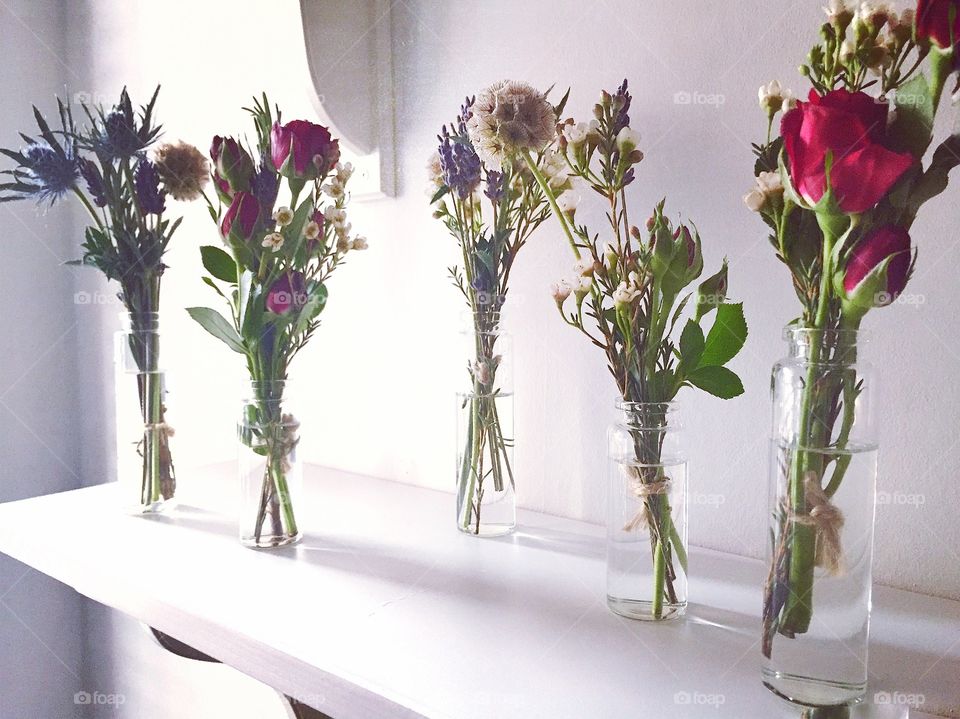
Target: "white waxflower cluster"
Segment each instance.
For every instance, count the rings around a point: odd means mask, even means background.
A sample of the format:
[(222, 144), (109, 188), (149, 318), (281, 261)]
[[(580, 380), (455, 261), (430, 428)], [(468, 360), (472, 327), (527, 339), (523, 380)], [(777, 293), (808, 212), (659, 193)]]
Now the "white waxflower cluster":
[(794, 94), (790, 89), (783, 88), (781, 84), (778, 80), (774, 80), (769, 83), (760, 87), (758, 91), (758, 98), (760, 107), (771, 117), (781, 110), (787, 112), (795, 108), (797, 104), (797, 99)]
[(563, 303), (573, 294), (579, 304), (592, 289), (593, 285), (594, 264), (592, 260), (584, 258), (579, 260), (575, 263), (570, 277), (559, 280), (551, 286), (551, 294), (558, 306), (562, 307)]
[(590, 137), (596, 134), (599, 128), (599, 122), (595, 119), (589, 123), (581, 122), (576, 124), (569, 122), (563, 126), (562, 135), (570, 147), (577, 148), (584, 144)]
[(770, 199), (781, 196), (784, 191), (781, 175), (777, 172), (761, 172), (756, 179), (756, 183), (754, 188), (744, 196), (744, 202), (751, 211), (758, 212), (762, 211), (767, 205)]
[(326, 195), (335, 200), (341, 200), (345, 195), (345, 188), (346, 184), (352, 176), (354, 171), (352, 164), (348, 162), (344, 164), (338, 163), (335, 167), (335, 174), (320, 188)]
[(367, 240), (363, 236), (350, 237), (350, 231), (353, 227), (348, 221), (345, 209), (329, 206), (324, 211), (324, 220), (333, 227), (337, 242), (337, 250), (343, 253), (352, 250), (364, 250), (368, 248)]
[(627, 280), (620, 282), (613, 294), (614, 303), (619, 307), (629, 305), (638, 297), (643, 293), (643, 283), (638, 273), (634, 271), (629, 274)]

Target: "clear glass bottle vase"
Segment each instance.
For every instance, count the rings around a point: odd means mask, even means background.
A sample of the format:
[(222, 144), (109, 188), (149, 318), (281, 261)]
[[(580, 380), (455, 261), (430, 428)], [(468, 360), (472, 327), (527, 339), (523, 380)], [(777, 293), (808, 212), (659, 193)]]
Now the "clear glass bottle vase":
[(298, 541), (301, 535), (294, 506), (302, 488), (302, 466), (298, 456), (300, 424), (290, 411), (285, 397), (286, 381), (256, 381), (249, 383), (244, 393), (238, 425), (239, 453), (238, 459), (239, 481), (241, 493), (239, 527), (240, 541), (247, 546), (262, 548), (285, 546)]
[(654, 621), (680, 617), (685, 613), (687, 602), (687, 465), (683, 450), (679, 409), (675, 403), (639, 403), (618, 401), (619, 420), (608, 432), (610, 467), (607, 500), (607, 603), (612, 612), (629, 618)]
[(856, 704), (866, 692), (877, 462), (877, 445), (869, 409), (875, 382), (872, 367), (860, 358), (865, 339), (857, 330), (815, 330), (790, 327), (785, 332), (789, 355), (774, 366), (772, 379), (773, 427), (770, 455), (768, 570), (764, 590), (762, 633), (762, 674), (765, 685), (778, 696), (803, 706), (826, 707)]
[(500, 311), (492, 309), (473, 313), (470, 326), (461, 334), (468, 367), (469, 384), (457, 396), (457, 527), (462, 532), (477, 536), (500, 536), (512, 532), (516, 526), (516, 506), (513, 451), (514, 443), (511, 338), (500, 329)]
[(122, 489), (123, 505), (133, 512), (148, 513), (164, 511), (173, 506), (176, 488), (176, 475), (171, 449), (171, 439), (174, 433), (168, 407), (167, 376), (160, 359), (161, 338), (159, 313), (124, 313), (120, 316), (122, 328), (115, 336), (115, 384), (117, 459), (117, 479)]

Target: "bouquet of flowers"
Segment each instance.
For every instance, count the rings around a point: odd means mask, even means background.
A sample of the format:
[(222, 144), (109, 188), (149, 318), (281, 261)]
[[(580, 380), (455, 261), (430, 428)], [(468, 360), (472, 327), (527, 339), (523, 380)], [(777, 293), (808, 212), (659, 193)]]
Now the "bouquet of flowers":
[(512, 393), (505, 376), (500, 320), (514, 262), (531, 235), (550, 216), (545, 197), (529, 171), (527, 159), (535, 168), (553, 134), (557, 109), (546, 100), (546, 95), (524, 83), (503, 81), (487, 89), (477, 98), (467, 98), (456, 120), (438, 136), (439, 149), (430, 162), (432, 214), (443, 222), (462, 250), (462, 266), (448, 269), (453, 282), (472, 311), (471, 354), (468, 364), (470, 391), (462, 395), (462, 409), (466, 415), (464, 446), (458, 461), (458, 527), (466, 533), (487, 534), (512, 529), (512, 507), (509, 514), (484, 523), (482, 509), (496, 503), (507, 503), (505, 491), (512, 497), (514, 479), (511, 463), (512, 438), (505, 433), (504, 401)]
[[(211, 308), (191, 308), (187, 311), (207, 331), (245, 358), (251, 384), (250, 396), (245, 400), (240, 429), (240, 443), (262, 459), (261, 479), (256, 489), (256, 511), (241, 520), (242, 540), (257, 546), (276, 546), (299, 538), (288, 479), (298, 438), (299, 423), (284, 408), (284, 389), (291, 361), (314, 334), (327, 300), (327, 281), (352, 251), (365, 250), (368, 244), (362, 236), (352, 236), (345, 209), (349, 196), (346, 188), (353, 171), (351, 164), (340, 164), (339, 143), (325, 127), (301, 119), (282, 124), (279, 107), (273, 114), (265, 94), (250, 110), (256, 130), (256, 145), (248, 150), (235, 138), (215, 136), (212, 143), (213, 179), (220, 202), (209, 209), (228, 251), (212, 245), (201, 248), (203, 265), (210, 275), (202, 279), (228, 303), (229, 319)], [(290, 199), (278, 206), (278, 195), (285, 180)]]
[[(183, 143), (155, 145), (161, 130), (153, 118), (159, 86), (148, 104), (137, 113), (125, 88), (116, 106), (109, 110), (81, 105), (89, 124), (81, 130), (75, 126), (71, 108), (58, 99), (60, 129), (52, 130), (40, 112), (34, 107), (40, 137), (21, 135), (26, 145), (22, 150), (0, 149), (16, 166), (1, 173), (13, 179), (0, 185), (0, 202), (28, 198), (53, 204), (69, 193), (77, 197), (90, 216), (91, 224), (85, 228), (82, 259), (70, 263), (94, 267), (120, 286), (119, 298), (129, 314), (130, 329), (126, 334), (126, 350), (135, 362), (143, 430), (135, 444), (141, 467), (140, 506), (145, 509), (155, 508), (174, 495), (176, 480), (169, 440), (173, 430), (165, 423), (165, 392), (160, 364), (157, 325), (165, 250), (181, 221), (166, 218), (166, 196), (188, 201), (200, 197), (209, 174), (206, 160), (195, 147)], [(122, 460), (126, 447), (118, 447)]]
[[(933, 125), (946, 82), (956, 67), (960, 20), (957, 0), (921, 0), (916, 8), (897, 13), (885, 3), (864, 3), (854, 10), (842, 0), (830, 0), (819, 43), (814, 46), (800, 72), (812, 85), (807, 101), (799, 102), (776, 81), (760, 89), (760, 104), (768, 119), (767, 142), (754, 146), (756, 186), (744, 200), (770, 227), (773, 250), (789, 271), (802, 309), (793, 326), (812, 333), (795, 435), (778, 459), (788, 487), (775, 512), (774, 545), (764, 604), (763, 654), (770, 658), (776, 634), (791, 638), (808, 632), (814, 612), (814, 569), (836, 576), (844, 572), (839, 533), (844, 517), (832, 501), (848, 474), (858, 402), (865, 383), (852, 368), (857, 356), (857, 332), (866, 313), (892, 303), (905, 289), (915, 262), (909, 231), (923, 204), (946, 189), (949, 171), (960, 162), (960, 136), (954, 134), (938, 146), (925, 168), (923, 159), (932, 141)], [(782, 112), (779, 136), (771, 136), (774, 119)]]
[[(631, 96), (625, 80), (615, 93), (603, 92), (590, 123), (569, 119), (560, 124), (556, 147), (545, 159), (546, 174), (537, 177), (553, 205), (576, 261), (573, 276), (556, 284), (552, 291), (563, 320), (603, 351), (623, 403), (640, 416), (631, 433), (633, 445), (629, 462), (620, 467), (633, 495), (641, 499), (640, 511), (622, 530), (629, 532), (648, 530), (653, 568), (652, 615), (660, 619), (664, 601), (674, 605), (683, 600), (673, 586), (680, 572), (686, 573), (686, 552), (672, 519), (667, 496), (671, 479), (665, 476), (661, 455), (669, 405), (682, 387), (691, 386), (726, 400), (744, 392), (738, 376), (725, 366), (741, 349), (748, 333), (741, 305), (726, 303), (727, 263), (691, 293), (687, 288), (702, 275), (701, 239), (693, 224), (673, 223), (664, 215), (664, 201), (658, 204), (643, 230), (630, 223), (626, 189), (635, 180), (635, 167), (643, 160), (638, 133), (630, 127)], [(588, 190), (601, 197), (607, 208), (606, 241), (601, 245), (601, 233), (575, 221), (581, 193)], [(714, 310), (717, 318), (706, 334), (700, 324)], [(688, 305), (692, 311), (684, 323), (681, 319)]]

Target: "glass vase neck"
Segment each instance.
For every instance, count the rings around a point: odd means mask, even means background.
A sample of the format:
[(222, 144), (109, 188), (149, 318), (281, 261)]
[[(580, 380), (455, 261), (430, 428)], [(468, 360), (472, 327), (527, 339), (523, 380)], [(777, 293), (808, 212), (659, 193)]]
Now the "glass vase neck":
[(159, 331), (160, 327), (160, 312), (133, 312), (127, 311), (119, 314), (122, 331)]
[(790, 326), (784, 329), (783, 337), (788, 344), (790, 358), (808, 360), (815, 359), (819, 362), (841, 364), (854, 363), (857, 359), (857, 350), (869, 342), (869, 333), (856, 329), (828, 329), (820, 330), (811, 328)]
[(621, 414), (622, 423), (631, 429), (648, 430), (667, 430), (672, 431), (681, 429), (682, 425), (679, 407), (676, 402), (631, 402), (620, 399), (615, 402), (617, 409)]

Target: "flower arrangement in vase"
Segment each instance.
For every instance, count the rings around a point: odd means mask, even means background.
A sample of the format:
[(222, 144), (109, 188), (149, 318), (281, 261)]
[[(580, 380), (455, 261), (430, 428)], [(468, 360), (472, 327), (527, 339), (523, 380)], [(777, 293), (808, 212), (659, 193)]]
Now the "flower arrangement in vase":
[[(367, 249), (366, 239), (352, 234), (345, 210), (352, 165), (340, 163), (339, 143), (325, 127), (301, 119), (282, 124), (280, 110), (272, 111), (265, 95), (248, 110), (254, 120), (257, 142), (249, 150), (234, 138), (216, 136), (212, 142), (213, 180), (220, 203), (209, 207), (227, 250), (212, 245), (201, 248), (203, 264), (209, 275), (202, 279), (228, 304), (229, 318), (210, 308), (192, 307), (188, 311), (208, 332), (245, 358), (250, 384), (243, 398), (239, 423), (241, 502), (240, 536), (243, 543), (257, 547), (281, 546), (297, 541), (301, 535), (293, 505), (301, 473), (297, 455), (300, 423), (290, 411), (287, 384), (290, 363), (317, 330), (328, 296), (327, 281), (351, 252)], [(278, 205), (280, 191), (285, 183), (289, 199)]]
[(479, 536), (493, 536), (513, 531), (515, 524), (512, 418), (509, 338), (501, 327), (501, 313), (507, 298), (514, 261), (533, 233), (549, 216), (548, 202), (528, 167), (536, 167), (553, 135), (556, 113), (562, 109), (550, 104), (543, 93), (523, 82), (503, 81), (466, 100), (454, 122), (440, 131), (438, 151), (430, 162), (432, 215), (443, 222), (462, 252), (462, 265), (449, 268), (452, 280), (472, 313), (470, 326), (465, 332), (469, 385), (458, 396), (457, 524), (460, 531)]
[[(958, 3), (953, 0), (922, 1), (915, 7), (897, 13), (886, 3), (863, 3), (857, 7), (831, 0), (820, 36), (800, 71), (812, 86), (806, 101), (798, 101), (776, 81), (760, 88), (760, 104), (767, 117), (767, 141), (754, 147), (756, 184), (744, 200), (770, 228), (770, 241), (779, 260), (788, 268), (800, 305), (800, 316), (786, 328), (791, 354), (774, 368), (774, 426), (770, 520), (769, 571), (765, 587), (762, 639), (764, 681), (774, 692), (805, 705), (840, 705), (858, 701), (865, 691), (877, 446), (869, 412), (873, 383), (869, 364), (863, 361), (861, 324), (867, 313), (896, 302), (908, 283), (916, 259), (909, 232), (923, 204), (946, 189), (949, 171), (960, 162), (960, 135), (944, 139), (924, 166), (944, 88), (957, 63)], [(773, 126), (780, 114), (780, 133), (774, 137)], [(841, 654), (847, 661), (823, 661)]]
[[(630, 223), (627, 188), (634, 182), (636, 166), (643, 160), (638, 133), (630, 127), (631, 95), (625, 80), (615, 93), (603, 92), (591, 122), (562, 121), (555, 148), (544, 158), (545, 174), (532, 168), (560, 223), (576, 262), (572, 276), (553, 286), (553, 295), (563, 320), (603, 351), (617, 388), (623, 420), (609, 433), (613, 469), (609, 495), (608, 548), (608, 603), (613, 611), (633, 618), (657, 620), (682, 615), (686, 605), (686, 465), (677, 442), (678, 414), (674, 401), (681, 388), (694, 387), (726, 400), (744, 392), (738, 376), (725, 365), (739, 353), (748, 332), (741, 305), (726, 302), (728, 275), (727, 264), (693, 290), (689, 289), (704, 271), (700, 236), (693, 224), (673, 223), (664, 215), (664, 201), (658, 204), (642, 229)], [(602, 233), (577, 222), (577, 210), (585, 191), (603, 199), (608, 224)], [(701, 325), (713, 311), (717, 314), (708, 332)]]
[[(119, 298), (126, 311), (125, 330), (117, 335), (117, 474), (122, 486), (135, 483), (137, 488), (126, 495), (125, 504), (145, 513), (169, 508), (176, 486), (176, 475), (170, 445), (173, 429), (167, 422), (168, 400), (160, 354), (159, 316), (161, 280), (166, 269), (164, 254), (181, 221), (166, 216), (166, 196), (189, 202), (200, 197), (209, 174), (206, 159), (195, 147), (182, 143), (157, 145), (160, 129), (153, 119), (159, 86), (148, 103), (137, 112), (125, 88), (113, 109), (81, 105), (88, 124), (78, 129), (70, 106), (58, 100), (60, 129), (52, 129), (37, 108), (33, 108), (40, 137), (22, 136), (26, 146), (20, 150), (0, 149), (0, 153), (14, 161), (16, 167), (2, 172), (13, 180), (0, 185), (0, 202), (30, 198), (53, 205), (69, 193), (77, 197), (92, 222), (85, 228), (82, 259), (67, 264), (94, 267), (120, 286)], [(136, 377), (137, 393), (127, 401), (130, 374)]]

